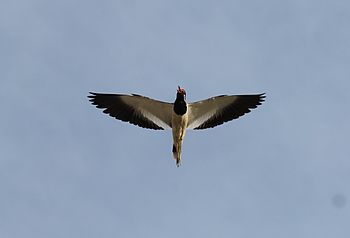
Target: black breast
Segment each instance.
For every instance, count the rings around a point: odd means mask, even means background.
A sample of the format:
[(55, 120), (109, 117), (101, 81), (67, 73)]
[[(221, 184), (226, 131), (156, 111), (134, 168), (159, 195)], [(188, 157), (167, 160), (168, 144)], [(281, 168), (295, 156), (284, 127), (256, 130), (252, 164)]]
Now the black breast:
[(174, 104), (174, 112), (178, 115), (184, 115), (187, 111), (187, 106), (185, 101), (183, 100), (179, 100), (177, 99)]

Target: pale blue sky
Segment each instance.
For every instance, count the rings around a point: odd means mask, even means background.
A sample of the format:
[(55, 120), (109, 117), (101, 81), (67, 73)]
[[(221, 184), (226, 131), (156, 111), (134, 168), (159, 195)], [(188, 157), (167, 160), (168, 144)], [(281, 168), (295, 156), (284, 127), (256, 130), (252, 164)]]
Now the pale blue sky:
[[(255, 1), (194, 1), (126, 0), (122, 1), (42, 0), (1, 0), (0, 5), (0, 211), (0, 238), (44, 237), (255, 237), (348, 238), (350, 234), (350, 181), (349, 134), (350, 46), (350, 2), (338, 0)], [(89, 91), (124, 93), (137, 93), (170, 102), (174, 100), (177, 85), (184, 87), (190, 102), (221, 94), (267, 93), (267, 100), (262, 106), (236, 121), (206, 131), (189, 131), (184, 142), (182, 167), (176, 168), (171, 151), (171, 131), (151, 131), (114, 120), (90, 105), (86, 97)]]

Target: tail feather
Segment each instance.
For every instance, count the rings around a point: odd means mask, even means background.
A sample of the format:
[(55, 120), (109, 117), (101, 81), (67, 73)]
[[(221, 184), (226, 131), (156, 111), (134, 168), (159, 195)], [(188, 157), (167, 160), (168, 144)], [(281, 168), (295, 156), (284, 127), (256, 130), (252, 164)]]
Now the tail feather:
[(174, 143), (173, 145), (172, 152), (173, 152), (173, 156), (176, 161), (177, 168), (178, 167), (179, 167), (181, 163), (181, 143), (179, 144), (177, 144), (177, 147)]

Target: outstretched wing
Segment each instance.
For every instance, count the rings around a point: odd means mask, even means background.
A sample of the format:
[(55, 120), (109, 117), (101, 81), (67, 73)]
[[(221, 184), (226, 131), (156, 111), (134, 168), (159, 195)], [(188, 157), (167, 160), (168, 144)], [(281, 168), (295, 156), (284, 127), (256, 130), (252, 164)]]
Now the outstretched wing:
[(249, 112), (255, 108), (263, 102), (265, 98), (265, 94), (259, 94), (255, 95), (223, 95), (214, 97), (204, 100), (192, 103), (189, 104), (189, 116), (188, 129), (202, 129), (211, 128), (222, 124), (237, 118)]
[(173, 104), (169, 103), (163, 102), (139, 95), (135, 94), (128, 95), (120, 94), (110, 94), (96, 93), (90, 92), (91, 95), (88, 96), (90, 102), (98, 108), (100, 109), (104, 109), (103, 112), (117, 119), (145, 128), (153, 129), (158, 130), (162, 130), (171, 128), (171, 119)]

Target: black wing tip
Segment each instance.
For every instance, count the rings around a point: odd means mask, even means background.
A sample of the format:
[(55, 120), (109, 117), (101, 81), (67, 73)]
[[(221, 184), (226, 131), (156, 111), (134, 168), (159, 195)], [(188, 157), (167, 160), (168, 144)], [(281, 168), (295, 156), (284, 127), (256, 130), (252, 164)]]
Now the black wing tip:
[(257, 107), (257, 106), (262, 104), (266, 99), (266, 93), (262, 93), (258, 94), (238, 95), (240, 97), (245, 98), (249, 98), (250, 102), (253, 105), (251, 105), (247, 108), (252, 109), (253, 109)]
[(97, 94), (92, 92), (88, 92), (92, 95), (88, 95), (87, 98), (89, 99), (89, 103), (90, 101), (92, 105), (97, 105), (96, 100)]
[(263, 93), (255, 95), (258, 96), (258, 101), (256, 105), (261, 105), (263, 101), (264, 102), (266, 99), (266, 93)]
[(90, 92), (88, 93), (91, 94), (87, 96), (90, 100), (88, 101), (92, 101), (95, 97), (96, 98), (97, 95), (98, 97), (98, 93)]
[(264, 100), (266, 97), (266, 93), (260, 93), (262, 94), (258, 94), (259, 98)]

